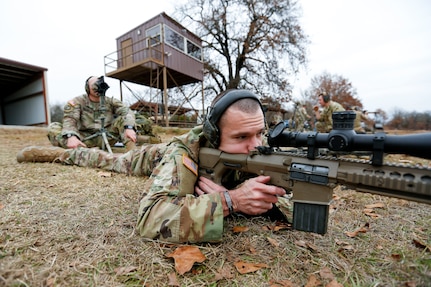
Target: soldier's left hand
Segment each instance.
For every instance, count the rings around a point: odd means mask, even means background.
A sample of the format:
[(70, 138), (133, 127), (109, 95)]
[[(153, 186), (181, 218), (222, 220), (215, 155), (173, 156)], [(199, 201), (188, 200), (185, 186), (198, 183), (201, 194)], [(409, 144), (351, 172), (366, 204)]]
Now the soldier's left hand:
[(136, 132), (132, 129), (125, 129), (125, 138), (127, 138), (131, 140), (132, 142), (136, 142), (137, 137), (136, 136)]
[(200, 176), (197, 183), (195, 187), (195, 193), (198, 195), (209, 194), (214, 193), (218, 193), (222, 192), (226, 190), (226, 188), (213, 182), (213, 181), (202, 176)]

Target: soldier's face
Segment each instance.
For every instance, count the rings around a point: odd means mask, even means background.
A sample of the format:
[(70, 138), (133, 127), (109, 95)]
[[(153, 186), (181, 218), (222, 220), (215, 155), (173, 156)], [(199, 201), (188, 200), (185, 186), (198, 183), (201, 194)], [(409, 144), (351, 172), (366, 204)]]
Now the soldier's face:
[(97, 92), (98, 88), (96, 84), (98, 78), (97, 77), (93, 77), (88, 80), (89, 92), (89, 96), (92, 101), (99, 101), (99, 94)]
[(318, 99), (320, 106), (324, 107), (326, 103), (324, 101), (322, 96), (319, 96)]
[(252, 114), (242, 112), (234, 107), (230, 107), (225, 111), (219, 124), (220, 134), (220, 141), (219, 150), (230, 153), (247, 153), (252, 150), (254, 150), (257, 146), (262, 145), (263, 134), (265, 129), (264, 116), (262, 110), (259, 109), (256, 113)]

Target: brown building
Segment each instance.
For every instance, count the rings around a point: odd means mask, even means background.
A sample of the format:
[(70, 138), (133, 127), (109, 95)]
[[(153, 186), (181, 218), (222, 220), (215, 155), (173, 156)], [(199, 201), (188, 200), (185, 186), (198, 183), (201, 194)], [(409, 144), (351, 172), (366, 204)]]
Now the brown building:
[[(105, 56), (105, 72), (106, 76), (118, 79), (121, 82), (126, 81), (158, 89), (164, 93), (162, 97), (165, 115), (168, 115), (168, 108), (169, 104), (168, 89), (194, 83), (198, 83), (203, 81), (203, 65), (202, 56), (201, 39), (163, 12), (117, 38), (117, 51)], [(165, 121), (168, 122), (168, 116)]]

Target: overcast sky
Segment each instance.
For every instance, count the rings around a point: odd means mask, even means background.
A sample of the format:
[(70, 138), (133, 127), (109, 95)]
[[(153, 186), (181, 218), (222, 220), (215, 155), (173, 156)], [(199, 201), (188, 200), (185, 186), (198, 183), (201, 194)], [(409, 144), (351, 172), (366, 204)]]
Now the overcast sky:
[[(301, 90), (308, 88), (311, 78), (325, 71), (348, 79), (356, 89), (365, 109), (370, 111), (380, 108), (390, 113), (396, 110), (424, 112), (431, 111), (430, 97), (431, 93), (431, 1), (425, 0), (299, 0), (303, 9), (302, 26), (312, 43), (309, 48), (309, 63), (308, 70), (303, 72), (295, 79), (290, 79), (295, 86), (294, 97), (299, 99)], [(84, 92), (84, 80), (91, 75), (104, 75), (104, 57), (116, 50), (116, 38), (162, 12), (172, 15), (174, 4), (181, 1), (159, 0), (150, 5), (144, 0), (105, 1), (3, 0), (0, 5), (0, 57), (46, 68), (48, 69), (48, 95), (51, 104), (64, 103), (68, 100)], [(114, 79), (106, 79), (111, 88), (107, 92), (108, 96), (119, 97), (119, 81)]]

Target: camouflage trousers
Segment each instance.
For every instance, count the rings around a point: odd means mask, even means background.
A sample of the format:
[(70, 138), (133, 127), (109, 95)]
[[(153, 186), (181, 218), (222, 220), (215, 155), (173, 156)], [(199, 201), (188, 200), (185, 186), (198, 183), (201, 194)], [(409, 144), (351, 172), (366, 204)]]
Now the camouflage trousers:
[(135, 149), (133, 149), (125, 153), (116, 153), (112, 154), (99, 149), (100, 148), (87, 148), (67, 149), (61, 159), (62, 164), (75, 165), (83, 167), (98, 168), (109, 171), (136, 176), (149, 176), (155, 167), (161, 160), (166, 150), (166, 143), (161, 143), (159, 144), (155, 144), (145, 145)]
[[(96, 168), (119, 173), (135, 176), (151, 176), (153, 170), (160, 162), (167, 149), (167, 143), (161, 143), (159, 144), (152, 144), (139, 147), (141, 148), (134, 149), (122, 154), (112, 154), (101, 150), (97, 148), (86, 148), (68, 149), (59, 160), (64, 164), (69, 165), (75, 165), (83, 167)], [(285, 216), (289, 222), (292, 222), (293, 210), (293, 206), (288, 198), (280, 196), (276, 205)]]
[[(107, 135), (112, 135), (112, 137), (107, 136), (108, 141), (110, 145), (114, 145), (115, 143), (120, 142), (126, 144), (130, 140), (124, 138), (124, 133), (119, 132), (124, 129), (124, 122), (122, 117), (118, 117), (110, 126), (106, 128)], [(56, 122), (52, 122), (48, 127), (48, 138), (52, 145), (67, 148), (67, 139), (63, 138), (62, 131), (63, 127), (62, 123)], [(102, 147), (103, 139), (101, 135), (96, 136), (98, 130), (92, 130), (90, 131), (79, 131), (79, 137), (81, 141), (85, 143), (89, 147)]]

